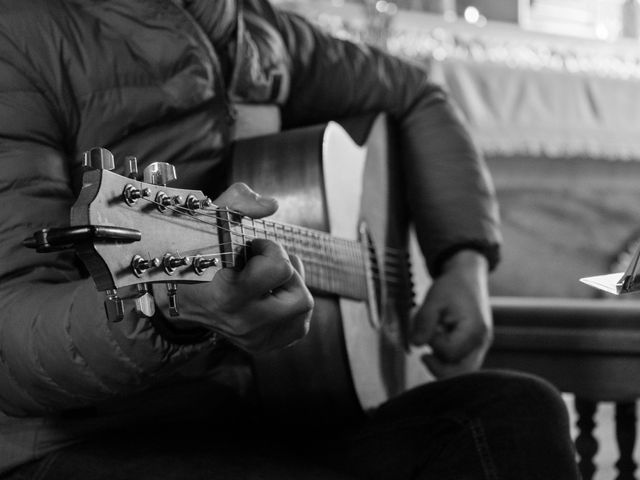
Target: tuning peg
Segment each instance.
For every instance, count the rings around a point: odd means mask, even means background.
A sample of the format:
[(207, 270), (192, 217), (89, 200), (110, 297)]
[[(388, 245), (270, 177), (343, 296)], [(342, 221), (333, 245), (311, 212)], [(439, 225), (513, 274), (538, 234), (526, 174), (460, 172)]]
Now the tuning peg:
[(135, 307), (137, 314), (150, 318), (154, 316), (155, 312), (155, 304), (154, 299), (152, 295), (148, 293), (144, 293), (134, 299)]
[(219, 260), (214, 257), (210, 258), (206, 258), (198, 255), (192, 260), (192, 265), (196, 274), (199, 275), (204, 275), (205, 270), (213, 266), (218, 266)]
[(177, 179), (176, 171), (174, 166), (165, 162), (154, 162), (146, 167), (143, 172), (143, 180), (147, 183), (164, 186)]
[(174, 317), (179, 316), (179, 312), (177, 302), (177, 284), (173, 282), (167, 282), (167, 287), (169, 303), (169, 312), (170, 316)]
[(158, 262), (151, 260), (146, 259), (139, 255), (135, 255), (132, 259), (130, 265), (133, 272), (137, 277), (141, 277), (146, 271), (152, 267), (158, 266)]
[(107, 290), (107, 297), (104, 303), (105, 308), (108, 320), (115, 322), (121, 322), (124, 318), (124, 303), (122, 299), (118, 297), (117, 290)]
[(155, 313), (155, 304), (153, 296), (149, 292), (149, 288), (147, 284), (138, 284), (137, 287), (138, 291), (138, 295), (134, 299), (135, 309), (138, 315), (142, 315), (151, 318)]
[(188, 195), (188, 196), (184, 204), (184, 206), (188, 209), (192, 211), (199, 209), (203, 206), (201, 201), (197, 199), (194, 195)]
[(175, 257), (174, 255), (167, 253), (163, 258), (163, 265), (166, 273), (170, 275), (173, 274), (176, 269), (182, 266), (187, 266), (191, 264), (192, 258), (187, 256), (183, 257)]
[(136, 180), (139, 178), (139, 174), (137, 157), (130, 155), (125, 157), (125, 175), (129, 178)]
[(83, 153), (83, 167), (86, 169), (99, 169), (112, 170), (115, 168), (115, 164), (113, 154), (107, 149), (100, 147), (95, 147)]

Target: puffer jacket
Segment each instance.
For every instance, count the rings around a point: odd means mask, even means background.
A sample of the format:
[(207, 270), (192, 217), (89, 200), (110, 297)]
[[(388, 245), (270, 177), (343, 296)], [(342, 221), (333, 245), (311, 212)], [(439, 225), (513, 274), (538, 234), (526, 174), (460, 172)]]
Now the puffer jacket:
[(20, 243), (40, 227), (68, 225), (70, 208), (81, 186), (80, 153), (97, 145), (110, 149), (118, 159), (134, 152), (144, 162), (167, 161), (177, 166), (181, 179), (178, 185), (196, 189), (201, 178), (221, 178), (235, 123), (234, 102), (278, 104), (284, 129), (363, 113), (387, 111), (398, 124), (405, 157), (429, 170), (429, 180), (419, 193), (432, 212), (420, 235), (432, 272), (447, 254), (466, 245), (482, 250), (495, 266), (500, 239), (496, 203), (486, 169), (442, 90), (430, 83), (424, 69), (371, 48), (331, 38), (295, 15), (277, 11), (261, 0), (103, 0), (0, 0), (0, 321), (0, 472), (57, 448), (99, 427), (100, 416), (85, 415), (80, 423), (65, 412), (111, 403), (120, 405), (110, 413), (123, 419), (153, 410), (151, 400), (136, 410), (131, 399), (153, 388), (169, 388), (181, 378), (209, 379), (219, 361), (205, 361), (213, 347), (207, 336), (179, 343), (162, 333), (146, 318), (128, 313), (124, 322), (107, 322), (102, 297), (70, 252), (37, 254)]

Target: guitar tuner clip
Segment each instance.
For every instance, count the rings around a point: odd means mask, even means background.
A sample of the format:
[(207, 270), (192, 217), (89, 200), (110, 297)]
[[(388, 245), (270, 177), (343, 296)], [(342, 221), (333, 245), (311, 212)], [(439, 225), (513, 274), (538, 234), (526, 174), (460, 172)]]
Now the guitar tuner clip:
[(120, 242), (129, 243), (141, 240), (141, 232), (137, 230), (128, 228), (104, 226), (74, 226), (76, 227), (56, 228), (45, 228), (37, 231), (31, 236), (22, 241), (23, 246), (34, 249), (40, 253), (45, 253), (58, 251), (73, 248), (76, 244), (88, 241), (99, 240), (109, 242)]

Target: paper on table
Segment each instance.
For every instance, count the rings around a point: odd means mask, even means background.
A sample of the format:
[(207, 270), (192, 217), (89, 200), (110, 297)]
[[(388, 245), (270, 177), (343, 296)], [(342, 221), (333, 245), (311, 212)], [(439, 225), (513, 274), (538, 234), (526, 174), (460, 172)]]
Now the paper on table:
[(638, 246), (635, 251), (625, 271), (621, 272), (582, 278), (579, 281), (599, 289), (616, 295), (640, 291), (640, 273), (639, 269), (640, 263), (640, 246)]
[(619, 273), (614, 273), (589, 277), (580, 278), (580, 281), (588, 285), (612, 294), (618, 295), (625, 292), (623, 290), (625, 272), (617, 272)]

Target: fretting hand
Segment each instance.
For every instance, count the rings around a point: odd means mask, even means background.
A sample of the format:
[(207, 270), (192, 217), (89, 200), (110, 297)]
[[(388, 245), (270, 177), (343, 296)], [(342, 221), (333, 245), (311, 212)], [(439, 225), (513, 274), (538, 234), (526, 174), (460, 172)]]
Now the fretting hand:
[[(181, 317), (176, 324), (199, 324), (213, 329), (244, 350), (255, 353), (284, 347), (302, 338), (308, 330), (313, 304), (313, 299), (305, 284), (302, 264), (296, 256), (287, 254), (281, 245), (267, 239), (255, 239), (251, 242), (250, 255), (243, 269), (239, 271), (229, 268), (218, 271), (211, 282), (179, 289)], [(261, 196), (241, 182), (233, 185), (214, 201), (216, 205), (228, 208), (253, 218), (261, 218), (272, 214), (279, 208), (275, 199)]]

